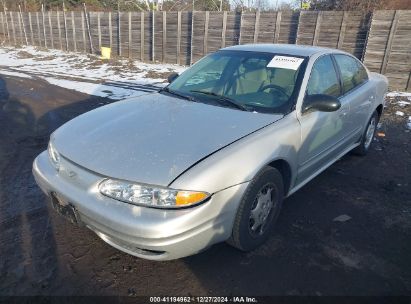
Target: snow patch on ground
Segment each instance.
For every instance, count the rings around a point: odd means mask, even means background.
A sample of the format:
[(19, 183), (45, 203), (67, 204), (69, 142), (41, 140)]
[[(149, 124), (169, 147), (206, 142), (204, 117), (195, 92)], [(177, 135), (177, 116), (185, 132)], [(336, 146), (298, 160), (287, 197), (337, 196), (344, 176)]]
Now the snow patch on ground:
[(4, 47), (0, 48), (0, 74), (29, 78), (38, 77), (44, 79), (51, 83), (62, 87), (79, 91), (85, 93), (114, 99), (137, 96), (142, 94), (141, 86), (148, 85), (154, 90), (153, 86), (163, 87), (165, 80), (170, 73), (175, 72), (180, 73), (184, 71), (187, 67), (172, 64), (144, 63), (139, 61), (123, 59), (109, 60), (103, 60), (95, 55), (76, 53), (68, 53), (57, 50), (43, 50), (30, 46), (20, 48)]
[(52, 84), (69, 89), (75, 90), (86, 94), (109, 98), (112, 99), (122, 99), (130, 97), (136, 97), (147, 93), (148, 92), (137, 91), (105, 85), (93, 83), (84, 82), (69, 80), (46, 77), (45, 80)]

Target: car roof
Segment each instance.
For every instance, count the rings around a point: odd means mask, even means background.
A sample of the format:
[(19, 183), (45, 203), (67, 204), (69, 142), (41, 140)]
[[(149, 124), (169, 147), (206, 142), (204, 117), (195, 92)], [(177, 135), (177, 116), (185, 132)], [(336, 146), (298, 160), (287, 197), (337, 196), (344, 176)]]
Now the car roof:
[(245, 44), (243, 45), (239, 45), (227, 47), (222, 49), (223, 50), (247, 51), (258, 52), (285, 54), (294, 56), (298, 56), (309, 57), (317, 53), (345, 53), (338, 50), (322, 47), (301, 45), (285, 44)]

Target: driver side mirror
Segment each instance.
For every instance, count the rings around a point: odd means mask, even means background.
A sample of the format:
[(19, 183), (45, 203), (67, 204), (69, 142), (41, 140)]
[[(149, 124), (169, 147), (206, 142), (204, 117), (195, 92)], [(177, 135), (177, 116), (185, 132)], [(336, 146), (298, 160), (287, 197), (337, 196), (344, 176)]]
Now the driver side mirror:
[(308, 95), (305, 97), (303, 105), (302, 110), (303, 113), (307, 112), (311, 110), (315, 110), (323, 112), (330, 112), (337, 111), (341, 106), (341, 104), (338, 98), (329, 95), (323, 94), (314, 94), (312, 95)]
[(173, 72), (173, 73), (170, 74), (167, 78), (168, 83), (171, 83), (179, 76), (178, 73)]

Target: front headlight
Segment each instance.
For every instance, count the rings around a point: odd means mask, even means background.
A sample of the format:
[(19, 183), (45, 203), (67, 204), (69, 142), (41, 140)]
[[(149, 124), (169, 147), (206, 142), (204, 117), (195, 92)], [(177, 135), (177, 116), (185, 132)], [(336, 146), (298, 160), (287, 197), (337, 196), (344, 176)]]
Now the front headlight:
[(140, 184), (131, 183), (123, 181), (108, 179), (106, 179), (99, 184), (99, 190), (103, 195), (122, 201), (137, 205), (158, 208), (178, 208), (192, 206), (200, 203), (206, 200), (210, 196), (207, 192), (185, 191)]
[(55, 148), (52, 142), (52, 140), (50, 140), (48, 145), (48, 149), (49, 158), (52, 164), (55, 168), (58, 171), (60, 167), (60, 156), (58, 152)]

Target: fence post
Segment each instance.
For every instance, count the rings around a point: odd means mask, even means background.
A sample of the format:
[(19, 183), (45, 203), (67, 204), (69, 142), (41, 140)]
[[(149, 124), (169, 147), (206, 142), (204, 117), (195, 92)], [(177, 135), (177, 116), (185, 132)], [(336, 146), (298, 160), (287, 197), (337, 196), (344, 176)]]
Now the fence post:
[(33, 30), (32, 21), (32, 17), (31, 12), (28, 12), (29, 22), (30, 33), (31, 41), (31, 45), (34, 45), (34, 37)]
[(162, 50), (162, 62), (164, 63), (166, 60), (166, 42), (167, 38), (166, 31), (167, 27), (166, 22), (167, 22), (166, 11), (163, 11), (163, 33)]
[(20, 16), (23, 28), (24, 36), (26, 44), (27, 45), (28, 45), (28, 41), (26, 32), (25, 27), (25, 25), (21, 9), (21, 5), (19, 3), (19, 8)]
[(52, 26), (51, 15), (51, 11), (48, 11), (48, 19), (49, 23), (50, 35), (51, 44), (51, 48), (54, 48), (54, 40)]
[(43, 3), (41, 7), (42, 17), (42, 23), (43, 29), (44, 45), (46, 49), (47, 47), (46, 31), (45, 26), (45, 17), (44, 10), (44, 6)]
[(81, 22), (82, 30), (83, 46), (83, 51), (86, 52), (86, 38), (85, 27), (85, 23), (84, 21), (85, 17), (84, 12), (81, 12)]
[(3, 12), (0, 13), (1, 17), (2, 29), (2, 34), (3, 32), (4, 40), (3, 40), (4, 42), (6, 38), (5, 31), (4, 20), (3, 16)]
[(194, 11), (192, 11), (191, 16), (191, 22), (190, 39), (190, 63), (189, 61), (190, 67), (193, 63), (193, 39), (194, 23)]
[(385, 49), (382, 65), (380, 73), (385, 74), (388, 61), (391, 51), (393, 39), (397, 28), (399, 16), (398, 10), (395, 10), (394, 15), (392, 21), (387, 43)]
[(13, 16), (12, 12), (8, 12), (10, 13), (11, 26), (12, 26), (13, 37), (14, 45), (17, 45), (15, 30), (15, 28)]
[(21, 14), (18, 12), (16, 12), (17, 16), (18, 24), (20, 35), (21, 44), (25, 43), (23, 41), (23, 32), (21, 22)]
[(221, 47), (223, 48), (225, 47), (226, 33), (227, 17), (227, 11), (224, 11), (223, 13), (222, 30), (222, 38), (221, 36), (222, 40)]
[[(86, 21), (87, 30), (89, 41), (90, 47), (90, 51), (92, 55), (94, 52), (93, 42), (92, 40), (90, 24), (90, 16), (88, 12), (87, 11), (85, 3), (83, 3), (84, 13), (84, 14)], [(84, 45), (86, 44), (85, 42), (84, 31), (83, 29), (83, 33)], [(84, 17), (83, 19), (82, 18), (84, 24)], [(85, 50), (86, 52), (86, 47)]]
[(77, 52), (76, 34), (75, 19), (74, 15), (74, 11), (71, 11), (72, 30), (73, 38), (74, 47), (74, 51)]
[(60, 14), (58, 10), (56, 12), (57, 22), (58, 34), (59, 38), (60, 50), (62, 50), (63, 49), (62, 44), (62, 38), (61, 29), (60, 18)]
[(7, 13), (5, 7), (4, 10), (4, 17), (6, 26), (7, 34), (7, 39), (9, 44), (11, 44), (10, 32), (9, 29), (8, 22), (8, 18)]
[(110, 48), (112, 48), (112, 23), (111, 12), (109, 12), (109, 17), (108, 15), (109, 21), (109, 38)]
[(255, 19), (254, 32), (254, 37), (253, 42), (256, 43), (257, 43), (258, 39), (259, 31), (260, 15), (260, 11), (258, 11), (260, 10), (256, 11)]
[(208, 36), (209, 18), (209, 11), (206, 11), (205, 14), (205, 21), (204, 32), (203, 49), (203, 55), (206, 55), (208, 52)]
[(240, 14), (240, 21), (239, 30), (238, 45), (242, 44), (241, 43), (242, 37), (242, 33), (243, 17), (243, 11), (241, 11)]
[(118, 37), (117, 41), (118, 45), (118, 55), (120, 56), (122, 55), (121, 42), (121, 19), (120, 12), (118, 9), (117, 16), (117, 33)]
[(180, 55), (181, 37), (181, 11), (178, 11), (177, 26), (177, 64), (180, 64)]
[(63, 3), (63, 14), (64, 24), (65, 38), (66, 46), (66, 50), (67, 52), (69, 48), (68, 45), (68, 37), (67, 26), (67, 22), (65, 8), (64, 1)]
[(37, 24), (38, 40), (40, 48), (42, 46), (41, 43), (41, 34), (40, 25), (39, 16), (39, 12), (36, 12), (36, 20)]
[(131, 20), (132, 20), (131, 16), (131, 12), (129, 12), (128, 15), (128, 57), (131, 58), (132, 58), (132, 25)]
[(321, 11), (320, 10), (317, 14), (316, 23), (314, 33), (312, 45), (316, 46), (318, 43), (319, 36), (321, 23), (322, 19), (323, 12)]
[(144, 61), (144, 12), (142, 11), (140, 15), (140, 57), (141, 61)]
[(151, 15), (151, 19), (152, 23), (151, 30), (152, 35), (151, 40), (151, 57), (153, 62), (154, 62), (155, 52), (155, 21), (154, 10), (153, 10)]
[(102, 43), (101, 30), (101, 29), (100, 12), (97, 12), (97, 22), (98, 32), (98, 36), (99, 50), (101, 50)]
[(370, 18), (367, 27), (367, 31), (365, 40), (361, 56), (361, 61), (364, 62), (364, 60), (368, 44), (369, 35), (371, 30), (372, 22), (374, 14), (374, 12), (371, 12), (370, 14)]
[(347, 14), (349, 14), (345, 11), (344, 10), (341, 23), (339, 36), (337, 46), (338, 49), (341, 49), (343, 45), (345, 34), (347, 18)]
[(274, 37), (274, 43), (278, 43), (279, 39), (281, 23), (282, 16), (282, 12), (281, 11), (277, 11), (276, 19), (276, 23)]

